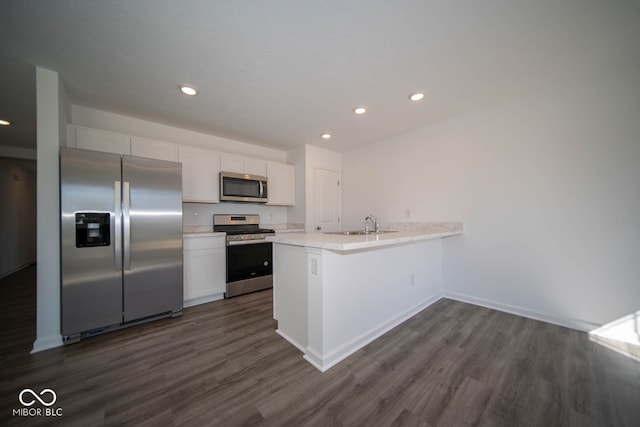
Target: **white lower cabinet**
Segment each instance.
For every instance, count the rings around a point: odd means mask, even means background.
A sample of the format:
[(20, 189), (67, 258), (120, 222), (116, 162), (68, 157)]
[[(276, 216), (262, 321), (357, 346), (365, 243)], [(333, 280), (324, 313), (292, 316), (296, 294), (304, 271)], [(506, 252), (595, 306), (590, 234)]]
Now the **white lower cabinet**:
[(226, 258), (225, 235), (217, 236), (184, 236), (184, 265), (183, 272), (184, 294), (184, 308), (216, 300), (223, 299), (226, 288)]

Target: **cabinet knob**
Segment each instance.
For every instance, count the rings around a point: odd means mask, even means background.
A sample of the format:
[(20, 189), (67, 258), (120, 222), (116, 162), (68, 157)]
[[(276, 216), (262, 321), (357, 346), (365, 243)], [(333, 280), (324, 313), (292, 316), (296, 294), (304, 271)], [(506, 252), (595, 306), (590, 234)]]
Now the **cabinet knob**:
[(316, 229), (316, 230), (320, 231), (318, 230), (321, 230), (321, 226), (317, 226)]

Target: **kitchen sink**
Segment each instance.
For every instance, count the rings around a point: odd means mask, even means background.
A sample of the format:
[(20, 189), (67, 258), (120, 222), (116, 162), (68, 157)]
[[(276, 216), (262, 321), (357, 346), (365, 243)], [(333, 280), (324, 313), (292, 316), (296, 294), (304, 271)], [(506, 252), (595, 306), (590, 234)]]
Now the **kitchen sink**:
[(328, 232), (324, 234), (345, 235), (371, 235), (389, 233), (393, 233), (398, 231), (392, 230), (381, 230), (376, 233), (377, 232), (366, 232), (363, 230), (351, 230), (353, 231), (348, 231)]

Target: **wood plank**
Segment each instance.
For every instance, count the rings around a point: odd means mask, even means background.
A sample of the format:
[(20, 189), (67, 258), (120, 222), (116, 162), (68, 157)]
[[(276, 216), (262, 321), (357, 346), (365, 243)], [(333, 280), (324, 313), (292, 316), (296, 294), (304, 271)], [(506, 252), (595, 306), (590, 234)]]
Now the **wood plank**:
[[(168, 319), (84, 340), (80, 343), (31, 355), (30, 351), (35, 335), (35, 268), (31, 267), (0, 280), (0, 425), (160, 425), (167, 426), (228, 425), (415, 426), (478, 425), (482, 426), (599, 425), (634, 426), (640, 418), (640, 363), (589, 340), (588, 334), (444, 298), (326, 372), (322, 374), (302, 359), (302, 354), (275, 333), (276, 324), (272, 317), (272, 292), (265, 291), (185, 309), (182, 318)], [(58, 419), (12, 417), (12, 409), (18, 407), (17, 394), (26, 387), (36, 390), (54, 388), (64, 415)]]

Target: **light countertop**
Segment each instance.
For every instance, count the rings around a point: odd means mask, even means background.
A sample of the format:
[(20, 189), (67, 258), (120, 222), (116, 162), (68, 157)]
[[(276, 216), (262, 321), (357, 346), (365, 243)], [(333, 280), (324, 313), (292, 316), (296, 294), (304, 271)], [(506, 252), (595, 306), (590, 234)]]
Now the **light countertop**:
[(207, 237), (220, 236), (224, 236), (227, 234), (223, 232), (214, 232), (212, 226), (185, 226), (183, 229), (183, 237), (193, 238), (196, 237)]
[(304, 233), (306, 229), (302, 228), (293, 228), (291, 229), (275, 229), (276, 233), (276, 234), (295, 233)]
[(318, 233), (296, 233), (276, 234), (276, 236), (268, 237), (267, 241), (282, 244), (340, 251), (346, 251), (394, 245), (417, 241), (440, 238), (463, 234), (463, 226), (461, 222), (454, 223), (438, 223), (438, 227), (428, 227), (376, 234), (372, 233), (367, 235), (349, 235)]
[[(213, 232), (213, 225), (192, 225), (183, 227), (183, 237), (200, 237), (223, 236), (227, 233), (221, 232)], [(277, 234), (288, 233), (304, 233), (305, 229), (303, 224), (261, 224), (260, 228), (270, 228), (275, 230)]]
[(305, 228), (304, 224), (288, 223), (284, 224), (261, 224), (262, 228), (272, 229), (276, 231), (276, 233), (305, 233)]

